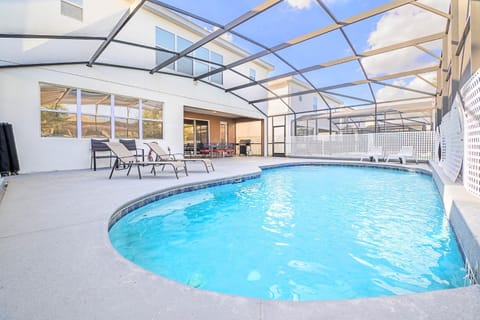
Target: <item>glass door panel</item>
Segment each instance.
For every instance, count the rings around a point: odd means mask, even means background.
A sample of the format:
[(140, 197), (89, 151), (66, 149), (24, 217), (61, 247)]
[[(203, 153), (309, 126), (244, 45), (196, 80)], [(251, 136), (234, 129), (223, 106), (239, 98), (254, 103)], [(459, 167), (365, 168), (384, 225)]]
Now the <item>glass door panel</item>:
[(209, 141), (209, 122), (204, 120), (188, 119), (184, 119), (184, 148), (185, 154), (190, 155), (197, 155), (199, 150), (204, 148), (208, 145)]

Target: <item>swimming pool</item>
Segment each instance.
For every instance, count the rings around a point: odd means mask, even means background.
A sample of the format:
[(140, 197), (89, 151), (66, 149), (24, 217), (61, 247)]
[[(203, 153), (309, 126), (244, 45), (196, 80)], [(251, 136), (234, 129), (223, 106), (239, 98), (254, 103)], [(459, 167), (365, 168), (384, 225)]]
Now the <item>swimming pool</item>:
[(340, 166), (302, 166), (265, 170), (260, 178), (175, 195), (147, 205), (128, 214), (111, 227), (110, 236), (113, 245), (126, 258), (155, 273), (194, 287), (225, 293), (265, 299), (296, 300), (344, 299), (412, 293), (463, 286), (465, 273), (463, 262), (447, 220), (437, 191), (430, 176), (395, 170)]

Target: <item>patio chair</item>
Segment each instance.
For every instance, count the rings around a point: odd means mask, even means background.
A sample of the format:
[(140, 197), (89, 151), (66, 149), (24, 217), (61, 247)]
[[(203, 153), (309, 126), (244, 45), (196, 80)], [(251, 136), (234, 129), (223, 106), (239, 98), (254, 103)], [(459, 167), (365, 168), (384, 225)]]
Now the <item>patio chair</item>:
[(383, 160), (384, 155), (383, 152), (383, 148), (380, 146), (374, 146), (370, 148), (369, 149), (367, 153), (362, 155), (360, 159), (360, 161), (363, 161), (363, 158), (368, 158), (377, 162), (379, 161), (379, 158)]
[(145, 143), (155, 155), (156, 153), (156, 160), (164, 161), (166, 160), (183, 161), (186, 167), (187, 162), (202, 162), (206, 170), (209, 174), (209, 166), (215, 172), (213, 162), (209, 159), (201, 158), (203, 159), (192, 159), (190, 158), (186, 159), (182, 153), (168, 153), (156, 142)]
[[(406, 164), (407, 158), (408, 157), (410, 158), (414, 156), (413, 150), (413, 146), (402, 146), (399, 152), (397, 153), (389, 154), (387, 157), (386, 162), (387, 162), (392, 158), (398, 158), (400, 162), (400, 164)], [(417, 164), (417, 160), (415, 157), (415, 161)]]
[(155, 166), (162, 166), (162, 170), (166, 166), (171, 166), (174, 171), (175, 175), (177, 179), (179, 178), (178, 173), (179, 170), (183, 169), (186, 175), (188, 176), (187, 168), (184, 162), (180, 161), (139, 161), (122, 143), (118, 142), (103, 142), (111, 151), (116, 157), (116, 159), (109, 176), (110, 180), (115, 169), (118, 169), (120, 164), (125, 164), (125, 169), (127, 169), (127, 177), (129, 174), (131, 169), (134, 165), (137, 166), (138, 174), (140, 180), (142, 178), (140, 168), (140, 166), (152, 165), (152, 170), (155, 176), (156, 175)]
[(110, 142), (109, 141), (108, 137), (104, 139), (91, 139), (91, 145), (90, 152), (91, 150), (90, 161), (90, 169), (92, 169), (92, 167), (95, 172), (96, 171), (97, 165), (97, 159), (108, 159), (110, 160), (109, 167), (113, 166), (112, 165), (112, 159), (115, 158), (114, 156), (108, 147), (103, 143), (108, 142)]
[(140, 160), (143, 161), (145, 160), (144, 149), (142, 148), (137, 148), (135, 139), (119, 139), (119, 142), (126, 146), (128, 150), (129, 150), (136, 155), (135, 156)]

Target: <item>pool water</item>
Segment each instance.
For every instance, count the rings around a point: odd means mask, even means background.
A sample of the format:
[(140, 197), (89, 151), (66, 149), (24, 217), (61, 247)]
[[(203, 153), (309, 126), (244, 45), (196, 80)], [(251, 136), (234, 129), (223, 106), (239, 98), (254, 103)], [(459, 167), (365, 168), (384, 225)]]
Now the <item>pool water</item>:
[(157, 201), (131, 212), (115, 224), (110, 231), (110, 238), (115, 248), (129, 260), (155, 273), (193, 287), (230, 294), (257, 298), (299, 301), (329, 299), (344, 299), (404, 294), (463, 286), (465, 274), (463, 261), (447, 219), (437, 190), (430, 176), (394, 170), (340, 166), (298, 166), (264, 170), (260, 178), (183, 193)]

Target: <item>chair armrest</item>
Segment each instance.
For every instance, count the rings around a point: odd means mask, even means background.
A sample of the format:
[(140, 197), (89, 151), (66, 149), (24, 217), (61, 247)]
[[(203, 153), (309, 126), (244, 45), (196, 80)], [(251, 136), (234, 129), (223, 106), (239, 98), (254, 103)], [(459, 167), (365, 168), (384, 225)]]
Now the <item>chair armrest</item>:
[(140, 155), (143, 162), (145, 159), (145, 150), (142, 148), (137, 148), (135, 151), (137, 157), (140, 157)]

